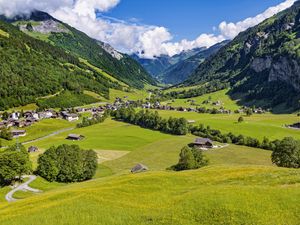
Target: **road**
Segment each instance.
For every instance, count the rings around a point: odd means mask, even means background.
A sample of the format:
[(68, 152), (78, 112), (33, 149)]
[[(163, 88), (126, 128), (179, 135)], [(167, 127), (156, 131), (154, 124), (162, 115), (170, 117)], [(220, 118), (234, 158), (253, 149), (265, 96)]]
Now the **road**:
[(57, 131), (45, 136), (32, 140), (24, 142), (21, 143), (25, 145), (26, 144), (28, 144), (33, 143), (38, 141), (43, 140), (47, 138), (51, 137), (64, 132), (73, 130), (75, 129), (74, 127), (72, 128), (63, 129), (58, 131)]
[(29, 178), (29, 180), (19, 185), (12, 190), (7, 194), (6, 193), (5, 199), (9, 202), (13, 202), (17, 200), (13, 198), (14, 193), (18, 191), (29, 191), (34, 193), (38, 193), (42, 192), (40, 190), (29, 187), (28, 185), (36, 179), (37, 177), (33, 175), (28, 175), (30, 176), (24, 176), (21, 178)]

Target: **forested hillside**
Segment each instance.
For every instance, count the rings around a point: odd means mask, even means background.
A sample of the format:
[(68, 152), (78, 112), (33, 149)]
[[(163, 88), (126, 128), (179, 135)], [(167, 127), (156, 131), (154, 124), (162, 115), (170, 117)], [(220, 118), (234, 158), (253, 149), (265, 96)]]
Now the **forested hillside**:
[(242, 103), (252, 105), (267, 107), (279, 112), (286, 111), (291, 111), (299, 108), (300, 90), (300, 3), (298, 0), (292, 7), (265, 21), (257, 26), (251, 28), (237, 36), (234, 40), (215, 55), (200, 65), (192, 76), (185, 84), (190, 85), (212, 82), (229, 82), (232, 89), (230, 93), (232, 97), (241, 98)]
[(35, 102), (37, 97), (45, 96), (59, 92), (63, 89), (73, 91), (79, 93), (85, 90), (93, 91), (107, 97), (109, 92), (109, 88), (119, 88), (118, 84), (103, 76), (79, 61), (79, 59), (59, 48), (57, 48), (45, 42), (37, 40), (29, 36), (18, 30), (18, 28), (5, 22), (0, 20), (0, 73), (0, 110), (15, 106), (24, 105), (30, 103)]
[(134, 60), (126, 54), (122, 54), (118, 52), (111, 47), (101, 42), (95, 40), (91, 38), (84, 33), (77, 30), (68, 25), (57, 20), (46, 13), (37, 11), (29, 17), (20, 16), (8, 21), (16, 25), (23, 31), (29, 35), (41, 40), (49, 42), (54, 45), (62, 48), (80, 58), (87, 60), (92, 64), (118, 79), (133, 87), (139, 88), (143, 88), (145, 83), (155, 84), (155, 80)]

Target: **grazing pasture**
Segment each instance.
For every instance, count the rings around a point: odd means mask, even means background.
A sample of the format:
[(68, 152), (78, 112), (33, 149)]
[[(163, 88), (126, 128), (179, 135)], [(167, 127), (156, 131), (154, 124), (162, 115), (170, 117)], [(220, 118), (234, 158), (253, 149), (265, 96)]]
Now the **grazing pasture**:
[(210, 166), (195, 171), (173, 172), (165, 172), (161, 171), (130, 175), (115, 176), (98, 179), (87, 182), (68, 185), (39, 195), (33, 196), (18, 202), (10, 204), (6, 203), (0, 203), (1, 216), (0, 221), (1, 225), (40, 224), (50, 225), (55, 224), (85, 224), (87, 220), (90, 225), (105, 224), (217, 224), (298, 224), (299, 220), (300, 195), (299, 182), (300, 170), (282, 169), (274, 167), (260, 166), (237, 166), (233, 167), (223, 166)]
[(240, 134), (252, 137), (257, 138), (261, 140), (265, 137), (269, 138), (270, 140), (281, 139), (288, 136), (300, 139), (300, 130), (286, 128), (285, 125), (292, 124), (296, 122), (299, 122), (300, 118), (295, 114), (261, 114), (253, 114), (252, 116), (248, 117), (244, 115), (244, 122), (238, 124), (238, 118), (242, 115), (238, 114), (201, 114), (193, 112), (164, 111), (158, 111), (161, 116), (166, 118), (170, 117), (176, 117), (178, 118), (183, 117), (189, 120), (194, 120), (197, 122), (194, 124), (203, 124), (209, 126), (213, 129), (217, 129), (223, 132), (227, 133), (231, 132), (238, 135)]

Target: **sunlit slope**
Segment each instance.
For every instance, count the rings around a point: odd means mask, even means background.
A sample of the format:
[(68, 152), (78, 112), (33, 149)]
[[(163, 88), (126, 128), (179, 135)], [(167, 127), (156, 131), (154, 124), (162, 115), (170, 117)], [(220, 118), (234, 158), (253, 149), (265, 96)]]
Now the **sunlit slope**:
[(212, 166), (200, 170), (177, 173), (171, 172), (152, 172), (134, 175), (128, 175), (103, 179), (67, 186), (45, 194), (27, 199), (11, 204), (0, 204), (1, 217), (0, 223), (4, 225), (35, 224), (73, 224), (160, 224), (298, 224), (300, 217), (299, 213), (300, 199), (300, 170), (279, 169), (274, 167), (262, 167), (244, 166), (234, 167)]

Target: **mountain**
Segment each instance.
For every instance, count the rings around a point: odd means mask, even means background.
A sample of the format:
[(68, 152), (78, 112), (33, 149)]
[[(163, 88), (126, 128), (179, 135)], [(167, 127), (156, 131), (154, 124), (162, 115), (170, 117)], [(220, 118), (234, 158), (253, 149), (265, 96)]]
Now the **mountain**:
[(49, 43), (57, 47), (59, 47), (79, 58), (87, 60), (90, 63), (119, 80), (135, 88), (143, 88), (145, 84), (155, 84), (155, 81), (137, 62), (127, 55), (118, 52), (107, 44), (93, 39), (88, 36), (84, 33), (79, 31), (72, 27), (54, 18), (48, 14), (40, 11), (35, 11), (29, 16), (18, 16), (10, 20), (6, 19), (8, 21), (19, 27), (20, 30), (33, 37)]
[(179, 54), (175, 55), (171, 57), (167, 55), (163, 55), (158, 57), (154, 57), (153, 59), (149, 59), (141, 57), (135, 54), (134, 53), (131, 57), (140, 63), (152, 76), (156, 78), (161, 76), (160, 75), (162, 74), (169, 68), (174, 65), (191, 57), (195, 55), (201, 51), (205, 49), (206, 48), (196, 48), (191, 50), (185, 51)]
[(31, 37), (22, 32), (16, 27), (4, 21), (0, 20), (0, 81), (0, 110), (36, 102), (38, 98), (57, 93), (63, 90), (68, 90), (73, 92), (80, 93), (84, 90), (92, 91), (102, 95), (104, 97), (108, 98), (109, 88), (121, 88), (118, 83), (108, 78), (101, 73), (88, 66), (79, 60), (75, 55), (68, 53), (64, 50), (43, 41), (38, 40)]
[(283, 112), (299, 108), (300, 90), (300, 3), (298, 0), (292, 7), (278, 14), (256, 26), (241, 33), (232, 41), (213, 56), (200, 65), (185, 83), (185, 85), (191, 85), (207, 83), (229, 83), (231, 87), (230, 95), (234, 98), (239, 99), (242, 104), (260, 106), (273, 109), (273, 111)]
[(220, 43), (219, 43), (207, 49), (202, 49), (196, 54), (184, 60), (182, 60), (166, 69), (160, 76), (164, 83), (171, 84), (177, 84), (182, 82), (186, 80), (190, 74), (192, 74), (197, 68), (205, 59), (218, 52), (220, 48), (224, 47), (228, 42), (229, 41), (225, 41)]

